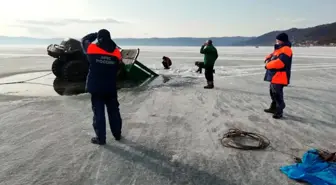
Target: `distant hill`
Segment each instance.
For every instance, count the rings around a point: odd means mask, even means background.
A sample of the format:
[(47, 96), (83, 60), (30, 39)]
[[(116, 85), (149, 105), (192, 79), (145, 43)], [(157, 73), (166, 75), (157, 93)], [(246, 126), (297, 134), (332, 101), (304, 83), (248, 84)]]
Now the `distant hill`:
[[(296, 45), (333, 45), (330, 43), (335, 43), (334, 45), (336, 46), (336, 21), (335, 23), (325, 24), (307, 28), (292, 28), (288, 30), (284, 30), (274, 31), (267, 33), (257, 37), (242, 37), (238, 36), (232, 37), (213, 37), (211, 38), (216, 46), (269, 46), (274, 44), (275, 38), (278, 34), (282, 32), (286, 32), (290, 36), (290, 40)], [(121, 46), (199, 46), (203, 44), (208, 38), (177, 37), (175, 38), (122, 38), (114, 39), (117, 44)], [(54, 43), (59, 44), (63, 38), (57, 38), (45, 39), (26, 37), (14, 37), (0, 36), (0, 44), (41, 44), (46, 45)]]
[(199, 46), (203, 44), (207, 39), (212, 39), (215, 45), (218, 46), (230, 46), (234, 44), (234, 43), (246, 41), (254, 37), (241, 37), (237, 36), (239, 37), (221, 37), (201, 38), (184, 37), (170, 38), (149, 38), (131, 39), (125, 38), (127, 39), (115, 39), (115, 41), (121, 45), (136, 45), (155, 46)]
[[(208, 38), (202, 38), (182, 37), (177, 38), (124, 38), (114, 39), (117, 44), (121, 46), (199, 46), (203, 44)], [(0, 44), (49, 44), (56, 43), (56, 44), (60, 43), (63, 38), (43, 39), (38, 38), (22, 37), (14, 37), (0, 36)], [(209, 39), (212, 39), (216, 46), (230, 46), (234, 44), (234, 43), (246, 41), (254, 37), (242, 37), (236, 36), (238, 37), (213, 37)]]
[(299, 28), (292, 28), (288, 30), (277, 31), (273, 31), (262, 35), (260, 36), (246, 41), (240, 42), (235, 43), (234, 45), (239, 46), (249, 45), (256, 46), (256, 45), (260, 46), (264, 46), (273, 45), (275, 40), (276, 35), (277, 35), (282, 32), (286, 32), (289, 36), (291, 41), (296, 45), (331, 45), (331, 43), (336, 43), (336, 22), (334, 23), (320, 25), (313, 27), (297, 29)]

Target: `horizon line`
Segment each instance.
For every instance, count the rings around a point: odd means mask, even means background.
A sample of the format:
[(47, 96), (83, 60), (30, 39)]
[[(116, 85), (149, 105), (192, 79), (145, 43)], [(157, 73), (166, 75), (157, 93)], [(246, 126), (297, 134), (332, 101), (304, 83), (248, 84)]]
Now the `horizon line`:
[[(217, 36), (201, 37), (180, 36), (176, 37), (115, 37), (112, 39), (166, 39), (183, 38), (231, 38), (244, 37), (248, 38), (259, 37), (257, 36)], [(23, 38), (40, 39), (57, 39), (72, 38), (76, 38), (74, 37), (54, 37), (42, 38), (38, 37), (22, 36), (12, 36), (0, 35), (0, 37), (15, 38)]]
[[(280, 30), (275, 30), (267, 32), (264, 33), (257, 36), (218, 36), (200, 37), (181, 36), (175, 37), (136, 37), (138, 38), (130, 37), (116, 37), (112, 39), (165, 39), (184, 38), (224, 38), (243, 37), (251, 38), (256, 37), (254, 38), (259, 37), (269, 33), (276, 32), (283, 32), (288, 31), (294, 29), (308, 29), (323, 26), (334, 24), (336, 23), (336, 22), (330, 22), (326, 23), (313, 26), (303, 27), (294, 27), (286, 29)], [(42, 38), (38, 37), (22, 36), (12, 36), (0, 35), (0, 37), (17, 38), (23, 38), (42, 39), (57, 39), (72, 38), (76, 38), (74, 37), (68, 37), (70, 36), (64, 37), (54, 37)]]

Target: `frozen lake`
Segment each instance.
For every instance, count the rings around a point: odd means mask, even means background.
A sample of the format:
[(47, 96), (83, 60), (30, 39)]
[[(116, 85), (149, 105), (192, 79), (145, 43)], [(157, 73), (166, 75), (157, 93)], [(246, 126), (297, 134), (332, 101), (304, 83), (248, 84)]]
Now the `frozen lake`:
[[(154, 83), (145, 88), (130, 90), (121, 90), (119, 94), (120, 107), (123, 120), (123, 134), (126, 139), (118, 144), (108, 133), (107, 146), (98, 146), (90, 144), (90, 139), (93, 134), (90, 98), (88, 94), (73, 96), (59, 96), (54, 91), (51, 83), (54, 77), (52, 74), (36, 80), (29, 84), (0, 85), (0, 184), (20, 185), (27, 184), (47, 185), (56, 184), (77, 185), (82, 184), (119, 185), (184, 185), (188, 184), (207, 185), (239, 185), (243, 184), (254, 185), (277, 185), (296, 184), (280, 172), (279, 167), (294, 162), (288, 154), (300, 155), (311, 146), (336, 151), (336, 48), (293, 48), (294, 55), (291, 84), (285, 91), (286, 107), (283, 120), (273, 120), (271, 115), (264, 113), (263, 109), (268, 107), (270, 102), (267, 83), (263, 81), (265, 69), (263, 63), (264, 57), (272, 51), (272, 47), (218, 47), (220, 58), (216, 63), (215, 90), (204, 90), (205, 80), (203, 75), (195, 73), (194, 61), (202, 60), (198, 47), (141, 47), (139, 61), (143, 63), (160, 74), (170, 76), (171, 80), (166, 83)], [(53, 59), (46, 55), (46, 47), (37, 46), (26, 48), (15, 46), (5, 47), (0, 45), (0, 83), (22, 80), (49, 73)], [(264, 135), (270, 139), (273, 147), (280, 151), (269, 149), (265, 151), (243, 151), (222, 147), (218, 139), (230, 128), (239, 128), (246, 131), (256, 132)], [(173, 67), (169, 70), (162, 70), (161, 59), (164, 54), (172, 59)], [(30, 74), (13, 75), (28, 72), (35, 72)]]

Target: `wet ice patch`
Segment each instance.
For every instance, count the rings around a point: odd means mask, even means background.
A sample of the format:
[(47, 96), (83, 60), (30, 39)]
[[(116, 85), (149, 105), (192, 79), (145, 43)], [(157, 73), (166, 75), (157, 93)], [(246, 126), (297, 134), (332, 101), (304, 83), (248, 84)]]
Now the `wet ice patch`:
[(49, 72), (32, 72), (34, 73), (30, 73), (18, 74), (2, 78), (0, 78), (0, 94), (8, 95), (25, 96), (60, 96), (54, 91), (53, 86), (53, 81), (55, 77)]

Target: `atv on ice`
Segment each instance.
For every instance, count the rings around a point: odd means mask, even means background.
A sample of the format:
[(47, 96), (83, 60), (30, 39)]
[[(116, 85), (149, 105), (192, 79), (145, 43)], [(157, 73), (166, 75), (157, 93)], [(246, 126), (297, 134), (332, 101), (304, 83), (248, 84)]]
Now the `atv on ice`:
[[(47, 47), (47, 51), (49, 56), (56, 58), (52, 65), (52, 71), (55, 76), (59, 79), (66, 82), (81, 82), (85, 81), (88, 73), (89, 63), (87, 58), (83, 51), (81, 46), (81, 42), (75, 39), (71, 38), (67, 38), (62, 41), (60, 45), (56, 44), (52, 44)], [(158, 76), (157, 74), (138, 61), (137, 60), (140, 50), (138, 49), (121, 49), (122, 59), (122, 65), (120, 67), (118, 74), (118, 82), (130, 82), (138, 84)]]
[(81, 81), (85, 80), (87, 75), (88, 71), (89, 64), (87, 58), (84, 53), (81, 46), (81, 42), (75, 39), (71, 38), (67, 38), (62, 41), (60, 45), (56, 44), (52, 44), (47, 47), (47, 51), (49, 56), (56, 58), (52, 65), (52, 71), (54, 75), (58, 78), (63, 79), (67, 81)]

